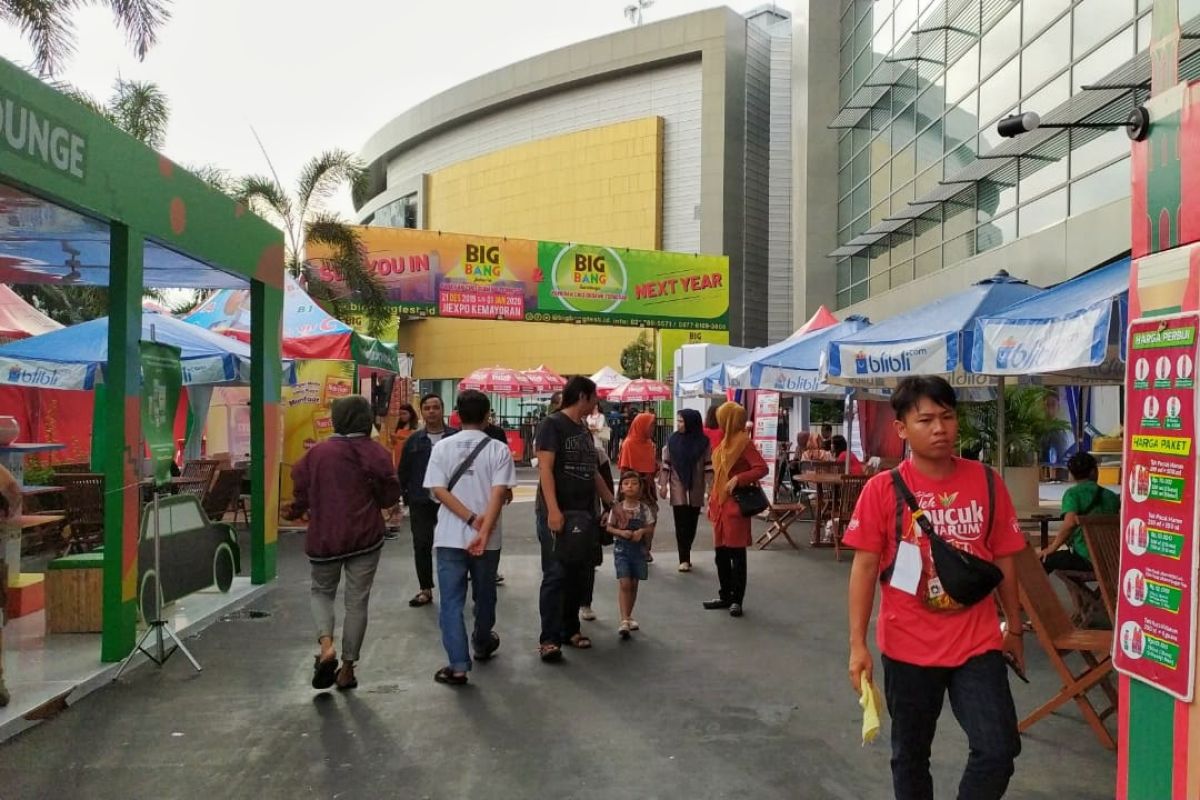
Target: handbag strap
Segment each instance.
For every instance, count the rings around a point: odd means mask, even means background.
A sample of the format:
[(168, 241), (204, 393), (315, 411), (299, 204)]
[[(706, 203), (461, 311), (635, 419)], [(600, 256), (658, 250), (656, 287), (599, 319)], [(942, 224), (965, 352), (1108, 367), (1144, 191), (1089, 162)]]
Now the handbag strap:
[[(899, 466), (889, 471), (895, 495), (897, 499), (896, 510), (895, 536), (898, 548), (903, 538), (903, 512), (906, 506), (909, 510), (913, 519), (928, 538), (945, 540), (937, 532), (924, 510), (920, 507), (911, 491), (900, 474)], [(984, 472), (987, 491), (987, 527), (984, 532), (984, 542), (990, 536), (994, 520), (995, 494), (995, 477), (993, 471), (984, 464), (980, 464)], [(894, 562), (880, 573), (880, 582), (885, 584), (890, 578), (894, 569)]]
[(487, 446), (491, 439), (485, 435), (463, 462), (458, 467), (451, 477), (446, 488), (448, 491), (452, 491), (457, 483), (474, 462), (481, 452)]

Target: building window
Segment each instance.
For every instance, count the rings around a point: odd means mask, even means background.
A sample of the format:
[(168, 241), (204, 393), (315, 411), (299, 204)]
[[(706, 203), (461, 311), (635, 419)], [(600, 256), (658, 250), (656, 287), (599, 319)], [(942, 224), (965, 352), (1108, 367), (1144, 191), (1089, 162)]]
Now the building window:
[(1018, 228), (1021, 236), (1028, 235), (1051, 226), (1067, 217), (1067, 192), (1065, 188), (1020, 207), (1018, 214)]
[(389, 203), (375, 212), (372, 222), (373, 225), (381, 227), (404, 228), (414, 229), (418, 227), (418, 208), (419, 202), (417, 193), (412, 193)]
[(1126, 158), (1082, 178), (1070, 186), (1070, 215), (1082, 214), (1107, 203), (1129, 196), (1130, 188), (1130, 159)]

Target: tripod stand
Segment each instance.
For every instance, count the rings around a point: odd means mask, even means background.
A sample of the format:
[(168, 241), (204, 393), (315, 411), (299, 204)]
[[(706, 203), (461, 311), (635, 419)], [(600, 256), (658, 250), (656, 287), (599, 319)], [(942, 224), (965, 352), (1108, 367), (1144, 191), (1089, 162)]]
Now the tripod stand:
[[(154, 587), (154, 620), (147, 620), (147, 628), (135, 648), (124, 661), (113, 680), (119, 679), (139, 651), (161, 668), (176, 651), (182, 651), (197, 672), (203, 671), (197, 660), (181, 641), (162, 614), (163, 598), (161, 587), (161, 576), (159, 501), (159, 487), (155, 486), (153, 508), (154, 573), (156, 582)], [(146, 648), (146, 643), (152, 636), (156, 638), (156, 645), (153, 651)], [(173, 646), (167, 651), (165, 637), (173, 641)]]

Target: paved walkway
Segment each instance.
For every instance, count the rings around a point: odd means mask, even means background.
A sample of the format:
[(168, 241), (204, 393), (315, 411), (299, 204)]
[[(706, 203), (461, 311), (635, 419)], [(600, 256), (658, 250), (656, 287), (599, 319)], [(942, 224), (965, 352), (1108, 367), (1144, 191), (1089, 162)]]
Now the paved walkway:
[[(307, 567), (297, 535), (282, 539), (278, 586), (254, 607), (270, 614), (266, 619), (221, 622), (187, 642), (206, 669), (195, 675), (180, 657), (161, 670), (145, 667), (0, 748), (0, 794), (4, 799), (60, 797), (117, 798), (518, 798), (788, 798), (856, 800), (891, 797), (886, 740), (860, 747), (858, 703), (846, 684), (845, 588), (849, 562), (835, 563), (831, 551), (751, 553), (746, 617), (739, 620), (699, 607), (716, 589), (710, 547), (705, 541), (694, 574), (677, 574), (669, 513), (655, 542), (656, 560), (636, 611), (643, 628), (631, 643), (616, 638), (615, 583), (608, 560), (597, 579), (597, 622), (583, 624), (597, 644), (590, 652), (569, 651), (562, 665), (543, 665), (536, 659), (538, 560), (530, 503), (517, 503), (508, 513), (498, 629), (504, 641), (495, 661), (476, 667), (470, 687), (457, 689), (434, 684), (432, 673), (444, 663), (433, 607), (411, 610), (406, 604), (416, 587), (405, 539), (387, 545), (373, 596), (371, 621), (357, 693), (315, 695), (309, 687), (312, 659)], [(1009, 798), (1096, 800), (1113, 796), (1115, 757), (1100, 747), (1072, 705), (1028, 734)], [(967, 750), (947, 706), (932, 765), (939, 797), (952, 797)], [(1033, 638), (1029, 639), (1032, 686), (1014, 683), (1019, 713), (1026, 713), (1054, 692), (1056, 684)]]

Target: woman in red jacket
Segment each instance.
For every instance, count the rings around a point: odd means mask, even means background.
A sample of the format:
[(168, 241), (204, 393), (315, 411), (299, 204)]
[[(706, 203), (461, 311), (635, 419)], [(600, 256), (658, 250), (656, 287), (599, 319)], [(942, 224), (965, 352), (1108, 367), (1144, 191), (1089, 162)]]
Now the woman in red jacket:
[(708, 516), (713, 525), (716, 564), (720, 583), (719, 598), (703, 602), (705, 609), (728, 609), (731, 616), (740, 617), (746, 584), (746, 551), (752, 540), (751, 519), (742, 515), (732, 493), (735, 488), (753, 484), (768, 475), (768, 467), (746, 432), (747, 411), (737, 403), (727, 402), (717, 411), (717, 420), (724, 435), (720, 445), (712, 454), (714, 481), (709, 503)]

